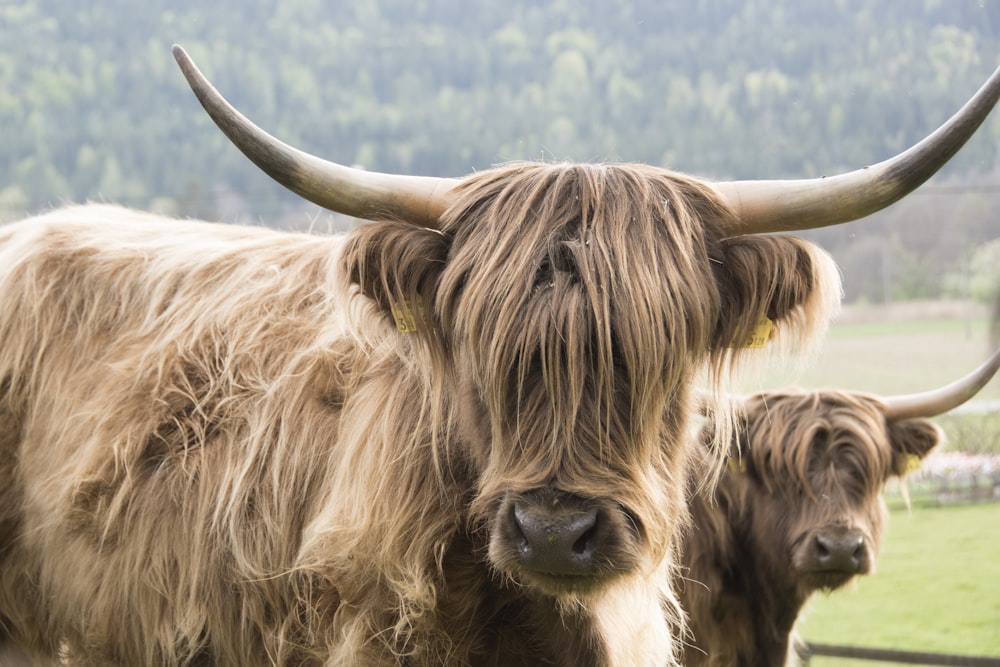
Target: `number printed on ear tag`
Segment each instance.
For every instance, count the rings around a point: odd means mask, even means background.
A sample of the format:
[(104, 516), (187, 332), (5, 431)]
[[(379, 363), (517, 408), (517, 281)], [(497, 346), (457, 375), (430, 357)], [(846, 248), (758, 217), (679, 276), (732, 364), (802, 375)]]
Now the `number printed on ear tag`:
[(401, 304), (393, 304), (391, 308), (391, 313), (396, 324), (397, 330), (403, 333), (413, 333), (418, 331), (418, 313), (421, 320), (424, 314), (422, 297), (418, 294), (417, 299), (417, 312), (415, 313), (412, 307), (409, 299), (404, 299)]
[(772, 335), (773, 323), (768, 317), (762, 317), (740, 347), (747, 348), (762, 348), (766, 346)]

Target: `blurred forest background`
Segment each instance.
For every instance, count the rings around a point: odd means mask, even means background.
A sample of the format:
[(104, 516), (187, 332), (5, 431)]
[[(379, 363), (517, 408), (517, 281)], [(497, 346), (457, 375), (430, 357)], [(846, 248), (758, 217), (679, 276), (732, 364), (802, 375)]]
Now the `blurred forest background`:
[[(717, 179), (815, 177), (883, 160), (922, 138), (952, 114), (1000, 64), (1000, 2), (991, 0), (688, 0), (529, 1), (373, 0), (148, 1), (0, 0), (0, 222), (70, 201), (103, 200), (174, 214), (297, 228), (335, 229), (349, 223), (299, 201), (258, 172), (215, 130), (188, 90), (170, 54), (171, 43), (182, 43), (221, 92), (256, 122), (289, 143), (334, 160), (382, 171), (458, 176), (508, 160), (639, 161)], [(942, 173), (904, 201), (866, 221), (808, 234), (831, 251), (844, 270), (847, 301), (875, 303), (947, 297), (989, 300), (1000, 281), (1000, 111), (996, 113)]]

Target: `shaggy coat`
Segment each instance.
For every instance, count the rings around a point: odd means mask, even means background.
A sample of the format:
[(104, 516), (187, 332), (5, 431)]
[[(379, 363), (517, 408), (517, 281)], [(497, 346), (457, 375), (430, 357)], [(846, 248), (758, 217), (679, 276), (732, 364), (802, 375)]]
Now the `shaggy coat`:
[[(940, 429), (926, 418), (886, 420), (883, 403), (877, 397), (852, 392), (822, 391), (814, 392), (768, 392), (751, 397), (736, 434), (729, 463), (713, 493), (691, 486), (690, 508), (692, 524), (683, 541), (683, 581), (679, 593), (690, 622), (684, 661), (689, 667), (779, 666), (796, 663), (793, 626), (804, 604), (815, 591), (838, 589), (856, 576), (873, 573), (887, 514), (882, 492), (888, 478), (904, 475), (912, 464), (923, 458), (943, 438)], [(715, 463), (703, 447), (709, 468)]]
[[(840, 290), (830, 259), (806, 242), (783, 236), (723, 238), (717, 223), (732, 215), (707, 188), (681, 176), (639, 166), (523, 164), (469, 176), (437, 231), (395, 221), (363, 224), (345, 236), (327, 237), (161, 218), (106, 205), (64, 209), (0, 229), (0, 635), (40, 656), (61, 654), (84, 665), (667, 665), (678, 659), (670, 628), (682, 623), (672, 585), (677, 529), (684, 521), (690, 379), (707, 365), (714, 378), (727, 374), (757, 319), (774, 319), (779, 341), (801, 342), (821, 330)], [(597, 522), (572, 546), (582, 554), (580, 574), (552, 573), (519, 560), (530, 502), (557, 509), (572, 500)]]

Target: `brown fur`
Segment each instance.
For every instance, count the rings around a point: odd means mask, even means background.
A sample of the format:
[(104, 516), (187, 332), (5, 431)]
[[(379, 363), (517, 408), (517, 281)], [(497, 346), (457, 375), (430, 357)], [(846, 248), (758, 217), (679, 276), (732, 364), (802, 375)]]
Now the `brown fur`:
[(852, 392), (826, 391), (818, 392), (769, 392), (752, 397), (737, 433), (741, 445), (732, 447), (730, 463), (713, 494), (691, 488), (692, 527), (683, 540), (684, 583), (681, 588), (682, 605), (689, 614), (691, 639), (685, 650), (685, 665), (721, 667), (781, 665), (794, 661), (794, 624), (805, 602), (816, 591), (838, 589), (854, 577), (842, 571), (817, 572), (810, 562), (807, 548), (821, 531), (857, 530), (867, 548), (855, 574), (873, 573), (886, 517), (882, 489), (888, 478), (904, 475), (911, 457), (923, 458), (942, 437), (939, 428), (927, 419), (910, 419), (887, 422), (879, 398)]
[[(82, 664), (293, 665), (668, 664), (676, 658), (665, 615), (680, 623), (671, 584), (676, 531), (683, 517), (689, 379), (705, 364), (724, 372), (739, 354), (728, 348), (761, 313), (776, 319), (783, 337), (808, 337), (839, 291), (824, 254), (792, 237), (719, 239), (717, 220), (730, 215), (706, 189), (682, 177), (639, 166), (513, 165), (471, 176), (439, 232), (390, 221), (362, 225), (345, 237), (328, 238), (175, 220), (104, 206), (70, 208), (0, 229), (0, 628), (35, 654), (63, 653)], [(494, 531), (502, 507), (538, 490), (586, 498), (612, 523), (614, 560), (567, 584), (520, 570)], [(415, 334), (396, 331), (389, 310), (407, 302), (420, 326)]]

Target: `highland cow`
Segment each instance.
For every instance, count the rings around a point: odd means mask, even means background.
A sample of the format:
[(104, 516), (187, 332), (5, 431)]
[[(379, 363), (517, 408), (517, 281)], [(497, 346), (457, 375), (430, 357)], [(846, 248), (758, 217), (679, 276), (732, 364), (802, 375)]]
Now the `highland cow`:
[(885, 397), (846, 391), (770, 391), (748, 397), (729, 452), (730, 462), (713, 491), (696, 484), (713, 464), (709, 430), (702, 434), (702, 460), (690, 484), (691, 527), (683, 539), (680, 597), (690, 622), (684, 662), (689, 667), (779, 666), (796, 663), (794, 626), (802, 608), (815, 591), (838, 589), (859, 576), (874, 573), (887, 512), (882, 490), (889, 478), (905, 476), (942, 440), (942, 431), (928, 419), (964, 404), (990, 380), (1000, 366), (1000, 351), (968, 376), (943, 388), (921, 394)]
[(199, 99), (222, 130), (268, 174), (303, 196), (338, 212), (372, 220), (343, 236), (325, 237), (168, 219), (108, 206), (77, 206), (0, 229), (0, 627), (10, 641), (39, 655), (63, 654), (84, 664), (365, 665), (663, 665), (675, 663), (681, 614), (673, 588), (678, 529), (685, 517), (690, 383), (703, 366), (722, 377), (746, 352), (740, 346), (761, 319), (772, 321), (777, 343), (814, 338), (840, 295), (835, 269), (823, 251), (797, 238), (759, 233), (835, 224), (865, 215), (902, 197), (944, 164), (980, 124), (1000, 94), (999, 73), (944, 127), (910, 151), (867, 169), (815, 181), (713, 183), (642, 165), (513, 164), (450, 180), (367, 173), (308, 156), (271, 138), (227, 105), (177, 46), (174, 53)]

